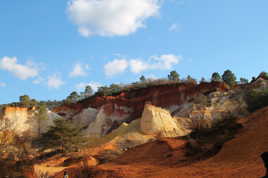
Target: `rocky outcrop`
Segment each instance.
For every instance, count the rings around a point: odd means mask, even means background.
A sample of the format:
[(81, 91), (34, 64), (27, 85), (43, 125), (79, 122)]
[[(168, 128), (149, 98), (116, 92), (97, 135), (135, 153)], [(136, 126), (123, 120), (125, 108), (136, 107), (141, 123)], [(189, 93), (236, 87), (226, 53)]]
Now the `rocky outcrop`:
[(57, 107), (52, 110), (53, 112), (58, 114), (60, 116), (67, 119), (74, 117), (75, 115), (80, 113), (82, 110), (87, 108), (88, 107), (83, 108), (80, 110), (78, 110), (68, 105), (68, 106), (63, 105), (58, 107)]
[(149, 104), (146, 104), (143, 112), (140, 124), (140, 128), (142, 132), (143, 133), (147, 135), (153, 135), (163, 137), (174, 137), (183, 136), (189, 134), (190, 131), (180, 126), (176, 119), (172, 117), (168, 111), (161, 108), (159, 108)]
[(97, 116), (98, 112), (98, 110), (94, 108), (87, 108), (83, 110), (78, 114), (76, 115), (72, 118), (73, 123), (79, 127), (87, 127), (93, 122), (94, 122)]
[(201, 94), (194, 99), (193, 101), (177, 106), (177, 109), (171, 114), (176, 117), (180, 117), (189, 118), (184, 120), (179, 119), (180, 123), (184, 123), (184, 126), (188, 124), (187, 128), (191, 129), (200, 128), (210, 128), (219, 121), (224, 119), (237, 118), (245, 116), (249, 114), (247, 108), (247, 104), (245, 100), (243, 91), (239, 90), (240, 91), (218, 92), (213, 92), (208, 95), (203, 95)]
[[(49, 110), (47, 112), (48, 119), (44, 120), (41, 120), (40, 123), (40, 132), (43, 133), (47, 132), (50, 127), (53, 126), (54, 126), (54, 121), (55, 119), (59, 119), (63, 118), (59, 115)], [(35, 115), (34, 117), (36, 119), (37, 119)]]
[(123, 106), (119, 106), (115, 104), (105, 104), (99, 110), (95, 120), (90, 124), (86, 130), (87, 135), (90, 136), (97, 136), (97, 137), (105, 135), (109, 133), (114, 129), (119, 127), (123, 122), (129, 119), (131, 111), (132, 112), (133, 112), (131, 109)]
[(60, 117), (60, 116), (55, 113), (48, 111), (48, 119), (44, 120), (41, 120), (39, 124), (37, 117), (37, 112), (38, 112), (35, 108), (29, 109), (30, 108), (16, 107), (5, 107), (2, 112), (0, 120), (0, 131), (5, 132), (12, 132), (14, 135), (28, 137), (35, 137), (39, 135), (39, 125), (40, 127), (41, 134), (47, 131), (49, 127), (53, 125), (54, 124), (53, 120)]
[(183, 104), (187, 102), (193, 98), (201, 93), (205, 94), (210, 93), (216, 91), (226, 91), (230, 89), (224, 83), (216, 82), (211, 83), (202, 83), (198, 85), (191, 83), (181, 83), (165, 85), (153, 86), (152, 87), (135, 89), (128, 91), (122, 91), (119, 95), (113, 96), (99, 96), (97, 95), (86, 99), (74, 104), (57, 107), (53, 111), (61, 115), (65, 115), (70, 116), (75, 113), (79, 113), (84, 109), (89, 107), (99, 109), (104, 105), (108, 104), (112, 107), (106, 107), (108, 113), (111, 108), (115, 108), (116, 105), (118, 108), (125, 107), (130, 108), (133, 112), (129, 113), (131, 118), (135, 119), (141, 117), (146, 102), (150, 102), (154, 105), (159, 107), (166, 108), (173, 105), (178, 105)]
[(124, 122), (130, 123), (132, 121), (141, 117), (144, 110), (145, 104), (149, 102), (155, 106), (170, 109), (172, 106), (174, 112), (181, 105), (188, 103), (200, 94), (206, 95), (212, 92), (218, 91), (223, 92), (229, 89), (224, 83), (216, 82), (212, 83), (202, 83), (198, 85), (191, 83), (182, 83), (154, 86), (146, 88), (133, 89), (133, 90), (122, 92), (118, 95), (114, 96), (100, 96), (96, 95), (74, 104), (60, 106), (52, 110), (67, 119), (72, 119), (73, 122), (80, 127), (87, 127), (84, 133), (88, 136), (102, 136), (107, 134), (119, 127)]
[(3, 109), (2, 117), (0, 123), (3, 130), (9, 130), (19, 136), (23, 136), (25, 134), (32, 136), (35, 136), (37, 132), (37, 122), (33, 119), (34, 115), (34, 113), (27, 108), (19, 107), (7, 107)]

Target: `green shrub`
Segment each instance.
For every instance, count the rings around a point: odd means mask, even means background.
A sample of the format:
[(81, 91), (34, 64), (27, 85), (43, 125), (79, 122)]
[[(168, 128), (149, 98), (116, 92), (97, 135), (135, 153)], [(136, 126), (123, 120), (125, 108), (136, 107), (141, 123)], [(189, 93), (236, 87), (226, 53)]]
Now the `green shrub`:
[(109, 86), (110, 87), (104, 86), (100, 87), (96, 93), (97, 96), (115, 96), (121, 93), (122, 92), (127, 92), (140, 89), (156, 86), (169, 85), (173, 85), (181, 83), (178, 81), (171, 80), (165, 79), (149, 80), (148, 78), (148, 80), (141, 82), (135, 82), (128, 85), (121, 85), (113, 84)]
[(246, 101), (248, 105), (248, 110), (252, 112), (258, 110), (256, 109), (260, 109), (266, 106), (268, 106), (268, 88), (266, 89), (264, 89), (260, 91), (258, 90), (252, 90), (247, 93), (246, 97)]

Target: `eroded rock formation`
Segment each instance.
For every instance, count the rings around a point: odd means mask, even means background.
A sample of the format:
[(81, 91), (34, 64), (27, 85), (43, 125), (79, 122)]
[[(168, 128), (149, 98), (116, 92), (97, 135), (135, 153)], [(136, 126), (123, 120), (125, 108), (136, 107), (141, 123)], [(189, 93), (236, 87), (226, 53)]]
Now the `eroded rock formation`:
[(119, 127), (122, 123), (128, 120), (130, 116), (130, 113), (133, 112), (131, 109), (123, 106), (118, 106), (115, 104), (106, 104), (101, 107), (96, 116), (96, 117), (93, 122), (89, 124), (88, 129), (87, 127), (86, 132), (88, 135), (95, 136), (101, 136), (105, 135), (109, 133), (114, 129)]
[(47, 131), (49, 127), (53, 125), (54, 124), (53, 120), (60, 117), (57, 114), (50, 111), (47, 111), (48, 117), (48, 119), (40, 121), (41, 122), (38, 121), (37, 114), (38, 111), (34, 108), (31, 109), (22, 107), (5, 107), (2, 112), (0, 119), (0, 127), (1, 131), (8, 131), (13, 133), (14, 135), (28, 137), (35, 137), (39, 135), (39, 126), (41, 127), (40, 129), (41, 133), (43, 133)]
[(110, 112), (111, 110), (117, 112), (121, 112), (121, 110), (117, 110), (116, 108), (126, 107), (132, 110), (129, 114), (131, 118), (135, 119), (141, 117), (145, 104), (149, 102), (156, 106), (164, 108), (175, 105), (179, 105), (188, 102), (188, 101), (201, 93), (204, 94), (210, 93), (216, 91), (225, 91), (229, 90), (229, 87), (223, 83), (217, 82), (210, 83), (202, 83), (197, 85), (190, 83), (182, 83), (176, 84), (155, 86), (146, 88), (136, 89), (132, 90), (128, 92), (123, 92), (116, 96), (94, 96), (74, 104), (58, 107), (53, 110), (57, 113), (61, 113), (63, 115), (70, 115), (81, 112), (84, 109), (89, 107), (99, 109), (104, 105), (109, 104), (110, 107), (105, 107), (105, 111)]
[(179, 124), (176, 119), (172, 117), (168, 111), (161, 108), (159, 108), (149, 104), (146, 104), (142, 115), (141, 120), (140, 126), (143, 133), (147, 135), (151, 135), (163, 137), (175, 137), (187, 135), (190, 131), (185, 129), (179, 125)]

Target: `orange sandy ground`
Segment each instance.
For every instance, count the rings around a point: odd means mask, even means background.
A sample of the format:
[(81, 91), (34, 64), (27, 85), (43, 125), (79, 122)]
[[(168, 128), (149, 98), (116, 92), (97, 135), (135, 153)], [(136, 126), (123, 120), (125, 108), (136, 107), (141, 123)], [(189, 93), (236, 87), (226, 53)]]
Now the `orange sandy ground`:
[(261, 153), (268, 151), (268, 108), (265, 108), (253, 114), (249, 117), (245, 119), (244, 127), (235, 138), (225, 144), (220, 152), (212, 158), (186, 165), (178, 164), (178, 160), (183, 160), (184, 151), (180, 149), (184, 141), (173, 139), (164, 139), (166, 141), (150, 143), (140, 146), (128, 151), (118, 159), (112, 162), (98, 166), (94, 170), (94, 177), (99, 178), (148, 178), (152, 177), (157, 178), (185, 178), (189, 177), (216, 178), (259, 178), (265, 175), (265, 169), (262, 161), (260, 157)]

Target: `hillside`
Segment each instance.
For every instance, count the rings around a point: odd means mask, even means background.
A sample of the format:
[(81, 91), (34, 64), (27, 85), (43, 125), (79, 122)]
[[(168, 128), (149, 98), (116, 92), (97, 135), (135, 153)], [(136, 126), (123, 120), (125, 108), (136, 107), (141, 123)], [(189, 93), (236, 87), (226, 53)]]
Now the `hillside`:
[[(249, 159), (259, 160), (258, 156), (246, 159), (232, 160), (237, 156), (228, 156), (234, 154), (238, 155), (242, 153), (248, 157), (247, 153), (258, 154), (266, 150), (257, 144), (263, 145), (262, 141), (253, 140), (257, 143), (251, 143), (249, 138), (257, 137), (251, 133), (252, 128), (265, 125), (267, 109), (263, 110), (264, 115), (259, 111), (250, 116), (250, 107), (255, 108), (266, 106), (266, 102), (259, 102), (260, 97), (267, 96), (268, 81), (260, 76), (254, 81), (248, 84), (231, 87), (222, 82), (202, 82), (198, 84), (189, 82), (152, 85), (146, 87), (126, 89), (112, 95), (102, 95), (98, 93), (77, 103), (65, 104), (55, 107), (52, 111), (46, 110), (47, 119), (40, 122), (38, 118), (38, 111), (34, 108), (30, 109), (10, 106), (4, 108), (1, 116), (3, 148), (2, 158), (10, 163), (10, 168), (14, 164), (18, 165), (17, 172), (23, 172), (25, 163), (27, 174), (39, 177), (43, 174), (47, 174), (51, 177), (62, 177), (63, 172), (67, 171), (71, 177), (87, 177), (91, 175), (95, 177), (157, 177), (176, 176), (177, 172), (184, 177), (211, 177), (223, 174), (237, 175), (235, 171), (251, 165), (255, 165), (259, 176), (263, 173), (261, 162), (257, 164)], [(56, 143), (63, 141), (56, 135), (74, 133), (72, 128), (79, 131), (80, 143), (71, 143), (72, 139), (79, 141), (78, 137), (69, 139), (63, 135), (64, 140), (63, 144), (68, 143), (74, 150), (65, 150)], [(233, 153), (232, 145), (238, 145), (246, 148), (245, 152), (237, 151)], [(58, 128), (55, 134), (48, 137), (42, 137), (52, 128)], [(261, 150), (248, 150), (251, 144), (258, 146)], [(222, 169), (215, 168), (216, 163), (221, 168), (225, 168), (229, 171), (221, 173)], [(258, 138), (264, 138), (268, 135), (258, 135)], [(224, 164), (232, 161), (231, 167)], [(241, 124), (243, 120), (243, 128), (239, 129)], [(40, 138), (44, 138), (41, 142), (37, 142)], [(242, 165), (243, 160), (248, 164)], [(58, 140), (49, 140), (53, 137)], [(11, 139), (9, 133), (13, 134)], [(24, 137), (29, 134), (33, 136)], [(58, 126), (57, 123), (64, 123)]]
[[(179, 177), (183, 178), (188, 177), (238, 177), (259, 178), (265, 174), (265, 169), (262, 161), (259, 155), (268, 150), (268, 134), (267, 130), (268, 124), (268, 107), (267, 107), (252, 114), (248, 117), (242, 119), (244, 120), (243, 127), (235, 137), (235, 138), (224, 144), (220, 152), (211, 158), (203, 161), (199, 161), (192, 164), (182, 165), (173, 160), (179, 161), (182, 157), (181, 156), (185, 152), (181, 151), (179, 157), (177, 149), (173, 149), (172, 146), (177, 143), (181, 143), (181, 141), (177, 139), (169, 139), (168, 141), (160, 142), (159, 141), (143, 145), (135, 148), (125, 153), (115, 161), (99, 166), (94, 170), (94, 177), (98, 178), (111, 177), (119, 178), (128, 177), (134, 178), (151, 177)], [(164, 155), (173, 155), (168, 158)]]

